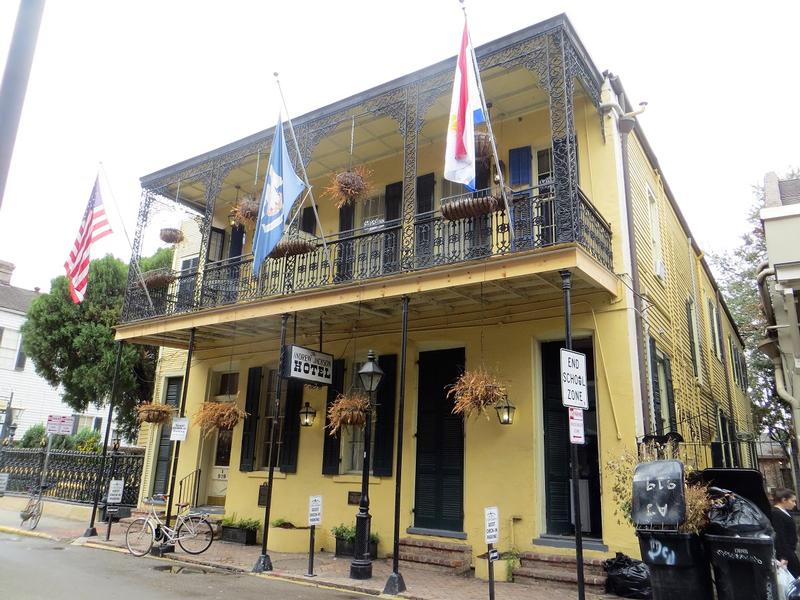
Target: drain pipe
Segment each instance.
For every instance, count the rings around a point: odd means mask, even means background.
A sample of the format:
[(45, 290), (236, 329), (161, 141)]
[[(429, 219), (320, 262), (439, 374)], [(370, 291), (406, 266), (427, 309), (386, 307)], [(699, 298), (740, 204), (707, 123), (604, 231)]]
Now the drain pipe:
[(760, 264), (757, 269), (757, 286), (762, 308), (765, 314), (768, 325), (775, 325), (775, 318), (773, 309), (765, 283), (766, 277), (775, 275), (775, 269), (769, 267), (769, 263), (765, 261)]
[(796, 448), (800, 449), (800, 400), (788, 391), (785, 384), (783, 365), (779, 349), (774, 339), (764, 339), (758, 345), (758, 349), (769, 357), (773, 364), (775, 371), (776, 390), (780, 399), (784, 401), (790, 406), (793, 420), (795, 427), (795, 440)]

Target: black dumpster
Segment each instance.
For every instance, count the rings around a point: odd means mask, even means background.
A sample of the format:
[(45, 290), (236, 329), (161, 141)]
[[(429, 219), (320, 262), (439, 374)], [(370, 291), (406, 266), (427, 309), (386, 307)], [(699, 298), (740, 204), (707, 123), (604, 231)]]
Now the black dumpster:
[(778, 596), (773, 543), (772, 538), (733, 537), (707, 534), (705, 538), (713, 567), (718, 600), (776, 600)]
[(663, 531), (647, 531), (641, 530), (637, 532), (642, 559), (649, 567), (654, 600), (707, 600), (713, 598), (713, 589), (709, 564), (701, 538), (694, 534)]

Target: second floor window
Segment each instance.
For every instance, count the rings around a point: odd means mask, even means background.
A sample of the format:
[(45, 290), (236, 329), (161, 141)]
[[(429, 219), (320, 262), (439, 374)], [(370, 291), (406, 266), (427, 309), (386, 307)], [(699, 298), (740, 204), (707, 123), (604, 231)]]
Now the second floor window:
[(668, 432), (677, 432), (677, 421), (670, 358), (657, 347), (656, 341), (652, 337), (650, 341), (651, 381), (651, 387), (653, 414), (656, 435), (662, 435)]
[(663, 257), (661, 240), (660, 225), (660, 218), (657, 198), (652, 189), (648, 185), (647, 189), (649, 226), (651, 251), (654, 271), (657, 276), (664, 279), (666, 274)]
[(691, 359), (694, 377), (701, 378), (699, 346), (699, 333), (697, 325), (697, 313), (695, 304), (693, 300), (689, 299), (686, 302), (688, 333)]
[(721, 326), (719, 314), (713, 300), (709, 298), (708, 303), (708, 312), (710, 336), (710, 344), (715, 357), (721, 360), (722, 345)]

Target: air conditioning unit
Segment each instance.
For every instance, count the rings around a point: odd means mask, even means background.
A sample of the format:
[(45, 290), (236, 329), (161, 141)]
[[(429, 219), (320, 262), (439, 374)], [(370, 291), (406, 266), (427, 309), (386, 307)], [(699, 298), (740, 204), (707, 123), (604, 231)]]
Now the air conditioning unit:
[(666, 268), (662, 260), (656, 260), (655, 265), (655, 274), (664, 281), (666, 278)]

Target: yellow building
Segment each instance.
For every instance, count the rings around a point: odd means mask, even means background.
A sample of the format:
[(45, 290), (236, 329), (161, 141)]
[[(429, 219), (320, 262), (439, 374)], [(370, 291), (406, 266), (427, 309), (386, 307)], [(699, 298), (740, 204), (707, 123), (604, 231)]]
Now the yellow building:
[[(130, 282), (117, 339), (161, 346), (154, 401), (178, 404), (184, 390), (190, 423), (174, 476), (202, 504), (224, 505), (225, 514), (262, 518), (258, 491), (267, 478), (282, 323), (288, 343), (332, 354), (333, 384), (328, 388), (283, 381), (271, 517), (305, 525), (309, 495), (323, 495), (324, 517), (319, 546), (332, 549), (331, 526), (354, 523), (362, 472), (364, 430), (348, 425), (337, 438), (326, 434), (326, 409), (338, 394), (358, 387), (358, 368), (373, 349), (386, 376), (377, 392), (369, 489), (373, 531), (380, 535), (379, 554), (392, 550), (398, 432), (403, 428), (399, 526), (403, 539), (458, 543), (471, 564), (484, 549), (484, 507), (500, 508), (500, 550), (572, 554), (568, 417), (561, 403), (559, 352), (565, 341), (563, 274), (570, 273), (573, 347), (587, 355), (590, 405), (585, 414), (586, 443), (577, 451), (582, 521), (588, 556), (603, 557), (616, 550), (638, 555), (634, 533), (615, 513), (604, 464), (649, 435), (681, 434), (674, 451), (696, 466), (752, 465), (746, 437), (753, 429), (744, 384), (741, 339), (617, 78), (596, 68), (563, 14), (475, 49), (511, 207), (453, 219), (452, 203), (499, 195), (497, 169), (487, 160), (478, 170), (477, 194), (442, 178), (443, 159), (455, 59), (445, 61), (296, 118), (285, 133), (296, 171), (303, 165), (316, 193), (322, 232), (307, 202), (287, 230), (286, 239), (311, 241), (304, 253), (267, 259), (259, 276), (253, 273), (252, 225), (232, 225), (231, 211), (247, 194), (259, 198), (274, 132), (269, 129), (141, 178), (143, 191), (134, 260), (156, 212), (179, 205), (196, 216), (183, 222), (171, 282), (146, 293), (135, 279)], [(483, 366), (503, 381), (516, 414), (506, 426), (493, 414), (464, 418), (452, 414), (446, 387), (463, 371)], [(140, 441), (148, 446), (142, 497), (167, 490), (172, 457), (168, 426), (142, 426)], [(319, 192), (352, 164), (369, 169), (369, 196), (339, 209)], [(201, 432), (192, 419), (205, 402), (234, 402), (250, 414), (230, 431)], [(306, 404), (317, 413), (312, 427), (301, 427), (299, 415)], [(407, 346), (402, 345), (404, 297), (407, 301)], [(270, 534), (270, 550), (292, 549)]]

